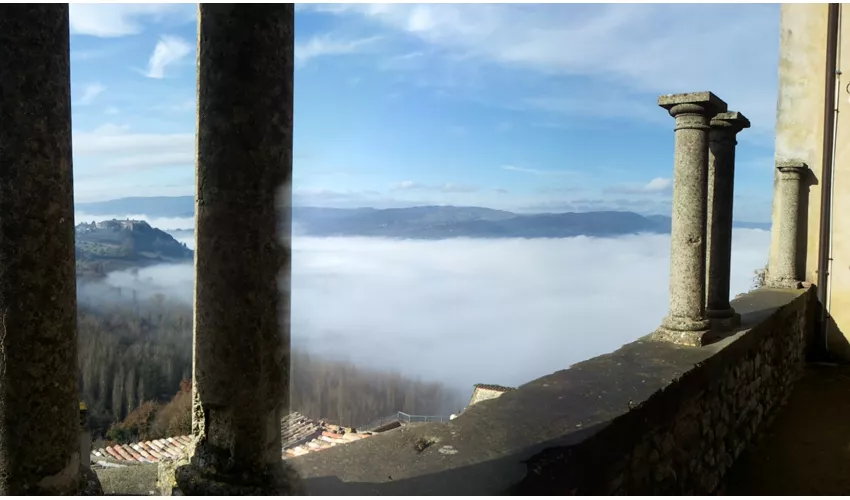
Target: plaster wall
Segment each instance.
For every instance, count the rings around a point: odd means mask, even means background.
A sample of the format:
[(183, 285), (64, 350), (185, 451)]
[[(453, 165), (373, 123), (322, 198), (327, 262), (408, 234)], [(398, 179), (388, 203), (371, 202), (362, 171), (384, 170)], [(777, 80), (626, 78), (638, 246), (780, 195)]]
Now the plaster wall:
[(482, 401), (483, 401), (500, 397), (504, 393), (501, 391), (497, 391), (489, 389), (479, 388), (475, 388), (469, 404), (468, 406), (471, 406)]
[[(826, 65), (828, 4), (782, 4), (780, 20), (780, 50), (775, 155), (776, 161), (801, 160), (808, 164), (810, 171), (809, 180), (803, 182), (801, 235), (798, 247), (798, 266), (806, 281), (816, 283), (818, 276), (819, 235), (821, 194), (821, 175), (823, 164), (825, 71)], [(837, 108), (832, 203), (831, 254), (832, 258), (828, 286), (827, 306), (832, 320), (828, 323), (829, 353), (850, 361), (850, 115), (844, 111), (850, 111), (850, 78), (839, 73), (850, 69), (850, 21), (844, 16), (840, 22), (838, 55)], [(779, 226), (779, 200), (774, 196), (773, 227)], [(771, 237), (771, 261), (777, 246), (778, 231), (773, 231)]]

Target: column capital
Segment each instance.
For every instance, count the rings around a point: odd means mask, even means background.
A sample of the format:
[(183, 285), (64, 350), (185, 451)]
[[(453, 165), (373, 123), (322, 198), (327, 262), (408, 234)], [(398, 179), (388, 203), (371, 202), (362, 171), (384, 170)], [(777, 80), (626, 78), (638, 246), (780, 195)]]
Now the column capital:
[(750, 128), (751, 124), (749, 120), (741, 113), (736, 111), (729, 111), (716, 114), (711, 120), (710, 124), (713, 130), (723, 131), (735, 134), (739, 133), (742, 129)]
[(781, 173), (780, 177), (785, 180), (800, 180), (806, 174), (809, 169), (807, 164), (800, 160), (782, 160), (776, 162), (776, 169)]
[(657, 104), (668, 111), (671, 116), (675, 117), (682, 114), (699, 114), (709, 118), (713, 117), (718, 113), (722, 113), (727, 111), (727, 103), (708, 90), (703, 92), (696, 92), (662, 95), (658, 97)]

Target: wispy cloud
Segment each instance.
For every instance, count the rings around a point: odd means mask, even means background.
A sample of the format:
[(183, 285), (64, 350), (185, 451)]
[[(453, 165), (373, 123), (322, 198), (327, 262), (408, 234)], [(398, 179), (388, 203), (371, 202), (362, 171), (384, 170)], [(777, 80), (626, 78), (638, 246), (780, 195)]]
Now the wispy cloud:
[(430, 185), (408, 180), (396, 183), (392, 190), (397, 191), (436, 191), (444, 193), (470, 193), (478, 191), (478, 187), (462, 184), (450, 183), (446, 183), (438, 185)]
[[(316, 5), (313, 9), (345, 16), (358, 16), (409, 36), (445, 53), (465, 58), (466, 64), (493, 64), (547, 76), (590, 77), (606, 89), (626, 90), (626, 99), (644, 99), (634, 94), (658, 94), (710, 89), (752, 117), (754, 128), (772, 129), (776, 95), (774, 91), (778, 56), (778, 8), (774, 5), (681, 5), (663, 4), (557, 5), (535, 6), (508, 4), (390, 4), (364, 5), (347, 4), (334, 6)], [(692, 60), (725, 60), (724, 71), (717, 71), (710, 65), (693, 65)], [(750, 57), (742, 54), (742, 47), (746, 47)], [(593, 106), (604, 105), (604, 101), (596, 100)], [(577, 108), (575, 102), (565, 108)]]
[(644, 184), (635, 184), (614, 186), (606, 190), (607, 192), (629, 194), (653, 194), (669, 192), (672, 186), (672, 180), (668, 178), (657, 177)]
[(126, 125), (107, 124), (90, 131), (75, 131), (73, 135), (73, 149), (75, 157), (75, 166), (83, 176), (95, 175), (100, 176), (108, 174), (122, 175), (129, 170), (145, 170), (165, 166), (180, 165), (190, 169), (194, 161), (194, 134), (167, 134), (134, 132)]
[(506, 171), (522, 173), (538, 176), (549, 176), (572, 175), (576, 175), (576, 172), (565, 170), (546, 170), (522, 167), (511, 165), (503, 165), (498, 168)]
[(86, 85), (83, 91), (83, 95), (77, 100), (76, 104), (81, 105), (88, 105), (92, 103), (96, 97), (106, 90), (105, 86), (99, 83), (92, 83), (87, 85)]
[(160, 79), (164, 77), (166, 68), (178, 62), (192, 51), (192, 46), (180, 37), (168, 35), (162, 35), (159, 40), (149, 60), (146, 75), (148, 78)]
[(111, 38), (138, 34), (144, 32), (146, 22), (150, 23), (185, 24), (194, 20), (196, 6), (188, 4), (116, 4), (101, 3), (95, 4), (86, 4), (72, 3), (69, 8), (69, 20), (71, 35), (86, 35), (105, 38)]
[(296, 41), (294, 51), (296, 65), (306, 64), (309, 60), (324, 56), (350, 54), (358, 52), (368, 47), (382, 37), (376, 36), (365, 38), (345, 40), (337, 38), (329, 34), (325, 34), (312, 37), (305, 42)]

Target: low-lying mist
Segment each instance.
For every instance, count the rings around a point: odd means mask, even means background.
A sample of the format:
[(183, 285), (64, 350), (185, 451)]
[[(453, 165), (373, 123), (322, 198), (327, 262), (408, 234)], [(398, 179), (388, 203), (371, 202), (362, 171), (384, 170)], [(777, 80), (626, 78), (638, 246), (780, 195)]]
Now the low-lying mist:
[[(293, 238), (292, 343), (322, 357), (349, 361), (365, 368), (395, 371), (469, 392), (474, 382), (514, 386), (618, 347), (654, 330), (660, 323), (668, 308), (669, 235), (639, 235), (614, 238), (517, 239), (507, 240), (464, 239), (432, 241), (365, 238)], [(134, 273), (114, 271), (103, 283), (79, 285), (81, 304), (129, 299), (134, 289), (140, 299), (159, 295), (191, 305), (193, 269), (189, 264), (149, 267)], [(732, 295), (749, 290), (754, 270), (765, 265), (770, 234), (764, 230), (739, 229), (734, 231), (732, 266)], [(124, 289), (120, 298), (111, 286)]]

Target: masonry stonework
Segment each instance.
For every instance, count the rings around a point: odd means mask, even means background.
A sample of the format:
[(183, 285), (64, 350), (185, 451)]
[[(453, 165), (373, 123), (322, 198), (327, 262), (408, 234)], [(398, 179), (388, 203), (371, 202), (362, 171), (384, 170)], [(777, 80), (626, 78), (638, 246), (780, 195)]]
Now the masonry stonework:
[[(794, 384), (802, 374), (805, 362), (804, 355), (808, 334), (814, 319), (815, 301), (813, 290), (808, 290), (773, 316), (757, 326), (629, 413), (611, 423), (610, 427), (575, 448), (545, 453), (530, 462), (531, 473), (525, 481), (528, 493), (663, 495), (704, 495), (717, 493), (725, 474), (744, 449), (751, 445), (789, 395)], [(555, 465), (569, 477), (562, 477), (560, 485), (546, 483), (547, 475), (553, 474)]]

